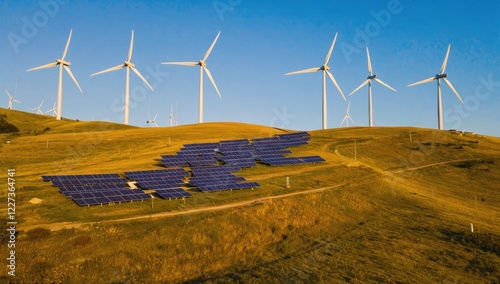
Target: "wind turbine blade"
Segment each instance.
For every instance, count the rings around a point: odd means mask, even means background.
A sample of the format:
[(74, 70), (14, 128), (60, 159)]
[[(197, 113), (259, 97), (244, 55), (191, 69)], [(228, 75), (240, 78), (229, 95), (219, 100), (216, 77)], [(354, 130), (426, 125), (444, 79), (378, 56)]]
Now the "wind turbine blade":
[(14, 99), (13, 98), (10, 94), (8, 90), (6, 90), (7, 95), (9, 96), (10, 100)]
[(345, 102), (346, 100), (346, 99), (344, 95), (337, 82), (333, 76), (329, 71), (325, 71), (328, 75), (338, 90), (342, 96), (344, 100)]
[(398, 92), (393, 88), (389, 86), (389, 85), (385, 83), (381, 80), (379, 78), (375, 78), (373, 79), (382, 85), (394, 91), (394, 92)]
[(370, 74), (371, 76), (372, 74), (372, 68), (370, 56), (369, 51), (367, 46), (366, 49), (367, 56), (368, 66), (368, 71)]
[(29, 69), (26, 71), (28, 72), (36, 70), (48, 68), (57, 66), (59, 64), (56, 62), (52, 62), (54, 63), (50, 63), (40, 66)]
[(64, 59), (67, 53), (69, 46), (72, 34), (72, 29), (70, 29), (70, 32), (66, 45), (62, 55), (61, 60), (65, 60)]
[(344, 117), (344, 118), (339, 126), (343, 126), (342, 125), (344, 122), (348, 117), (347, 115), (345, 116)]
[(151, 86), (141, 74), (136, 68), (132, 67), (130, 67), (137, 76), (140, 77), (143, 82), (154, 92), (154, 90)]
[(219, 31), (211, 46), (209, 48), (205, 54), (205, 55), (202, 60), (203, 61), (205, 61), (208, 57), (212, 50), (221, 32)]
[(120, 65), (106, 69), (102, 71), (100, 71), (89, 76), (94, 76), (105, 73), (121, 69), (125, 66), (122, 64)]
[(296, 74), (309, 73), (316, 72), (322, 69), (319, 67), (314, 67), (316, 68), (312, 68), (296, 71), (287, 73), (284, 75), (292, 75)]
[(21, 102), (15, 99), (11, 100), (14, 102), (21, 103)]
[(463, 100), (462, 99), (456, 90), (448, 79), (444, 78), (443, 79), (446, 83), (452, 90), (455, 93), (459, 100), (463, 103)]
[(350, 100), (348, 103), (347, 114), (349, 114), (350, 106)]
[(153, 120), (153, 121), (157, 121), (156, 120), (158, 114), (157, 112)]
[(351, 120), (354, 125), (355, 125), (355, 123), (353, 119), (349, 116), (348, 118)]
[(131, 40), (129, 50), (128, 56), (128, 60), (126, 61), (130, 62), (132, 55), (133, 50), (134, 34), (134, 30), (132, 30)]
[(452, 45), (449, 45), (447, 51), (446, 55), (441, 68), (441, 73), (439, 74), (443, 74), (445, 71), (445, 70), (447, 63), (450, 50), (451, 46)]
[(361, 88), (370, 82), (370, 79), (365, 80), (362, 84), (361, 84), (354, 90), (348, 95), (350, 96), (360, 89)]
[(430, 78), (422, 80), (423, 81), (419, 81), (408, 85), (408, 87), (414, 86), (416, 85), (425, 83), (430, 82), (436, 79), (434, 78), (436, 77), (430, 77)]
[(212, 83), (220, 98), (221, 98), (221, 97), (220, 93), (212, 76), (210, 72), (207, 67), (201, 67), (205, 70), (208, 77)]
[(327, 65), (327, 64), (329, 60), (335, 44), (337, 37), (338, 33), (336, 33), (334, 37), (333, 41), (331, 45), (327, 55), (326, 57), (323, 65)]
[(194, 66), (198, 65), (198, 62), (164, 62), (160, 64), (175, 65), (192, 66)]
[(77, 87), (78, 87), (81, 92), (83, 92), (77, 81), (72, 72), (69, 68), (68, 66), (64, 65), (63, 66), (64, 68), (69, 75), (75, 83)]

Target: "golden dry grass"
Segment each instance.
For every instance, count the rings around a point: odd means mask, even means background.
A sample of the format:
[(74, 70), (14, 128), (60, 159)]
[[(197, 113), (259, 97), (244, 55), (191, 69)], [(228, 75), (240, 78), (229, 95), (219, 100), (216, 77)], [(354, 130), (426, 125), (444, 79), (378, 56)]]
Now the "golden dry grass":
[[(238, 123), (213, 123), (165, 128), (148, 129), (98, 122), (56, 121), (52, 118), (14, 111), (0, 110), (20, 131), (20, 135), (0, 134), (0, 168), (3, 172), (12, 167), (16, 168), (18, 236), (16, 282), (63, 283), (175, 283), (185, 282), (232, 283), (332, 283), (343, 282), (366, 283), (493, 283), (499, 279), (500, 203), (498, 192), (500, 188), (500, 139), (493, 137), (461, 136), (443, 131), (405, 127), (348, 128), (309, 132), (313, 135), (309, 145), (293, 148), (293, 155), (320, 155), (328, 161), (317, 165), (274, 167), (261, 165), (238, 173), (250, 180), (257, 180), (261, 185), (259, 189), (205, 194), (196, 192), (187, 200), (155, 200), (154, 207), (148, 202), (81, 208), (63, 197), (56, 189), (41, 181), (41, 174), (104, 173), (159, 168), (158, 159), (161, 154), (174, 153), (185, 143), (212, 142), (228, 139), (263, 137), (284, 132), (278, 129)], [(218, 206), (247, 200), (262, 200), (246, 206), (211, 212), (184, 214), (171, 217), (112, 223), (95, 223), (101, 221)], [(77, 229), (45, 230), (46, 225), (61, 222), (67, 224), (92, 223)], [(343, 185), (313, 193), (269, 199), (267, 197), (339, 185)], [(33, 197), (43, 198), (42, 204), (34, 205), (26, 202)], [(289, 176), (293, 188), (284, 188), (284, 178)], [(469, 223), (475, 223), (475, 234), (467, 233)], [(11, 277), (1, 276), (1, 281), (13, 281)], [(354, 160), (354, 141), (356, 141), (356, 160)]]

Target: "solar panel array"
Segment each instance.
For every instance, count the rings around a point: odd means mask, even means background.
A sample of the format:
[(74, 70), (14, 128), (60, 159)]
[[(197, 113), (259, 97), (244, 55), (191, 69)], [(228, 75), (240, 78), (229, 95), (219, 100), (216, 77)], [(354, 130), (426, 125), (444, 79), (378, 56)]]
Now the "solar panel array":
[(127, 172), (124, 173), (130, 180), (134, 180), (141, 189), (154, 189), (157, 194), (164, 199), (168, 199), (189, 197), (192, 195), (179, 187), (186, 185), (184, 180), (188, 173), (183, 168), (176, 168), (172, 169), (152, 170), (141, 171)]
[(287, 165), (310, 163), (322, 162), (326, 161), (319, 156), (316, 156), (286, 157), (285, 154), (291, 153), (288, 148), (307, 144), (310, 139), (310, 135), (306, 132), (299, 132), (293, 133), (282, 134), (274, 137), (254, 139), (252, 144), (256, 150), (255, 159), (261, 162), (272, 166)]
[(259, 184), (255, 182), (250, 182), (246, 181), (244, 177), (235, 176), (231, 172), (232, 168), (225, 166), (211, 166), (207, 167), (196, 167), (191, 169), (194, 176), (189, 179), (189, 184), (196, 187), (200, 190), (204, 192), (209, 192), (227, 190), (250, 188), (258, 187)]
[(188, 174), (184, 169), (180, 168), (176, 168), (174, 169), (150, 170), (143, 171), (139, 171), (125, 172), (125, 174), (129, 179), (134, 181), (143, 189), (163, 189), (174, 188), (185, 185), (184, 179)]
[(175, 199), (180, 198), (191, 197), (192, 195), (188, 192), (181, 188), (171, 188), (169, 189), (157, 189), (155, 192), (160, 196), (165, 199)]
[(255, 138), (251, 141), (246, 139), (230, 140), (224, 140), (217, 143), (209, 143), (185, 144), (177, 154), (173, 155), (162, 155), (162, 163), (167, 167), (191, 167), (212, 166), (222, 164), (234, 165), (243, 168), (252, 167), (256, 166), (256, 160), (272, 166), (311, 163), (322, 162), (325, 160), (318, 156), (292, 157), (284, 157), (292, 152), (287, 148), (307, 144), (311, 136), (306, 132), (295, 132), (264, 138)]
[[(118, 174), (62, 175), (42, 176), (43, 180), (52, 182), (67, 198), (71, 198), (80, 206), (98, 205), (150, 199), (151, 195), (147, 194), (142, 190), (154, 190), (158, 196), (167, 199), (190, 197), (192, 195), (181, 187), (192, 186), (204, 192), (251, 188), (261, 186), (256, 182), (249, 182), (245, 178), (232, 174), (244, 168), (256, 166), (256, 161), (273, 166), (323, 162), (325, 160), (318, 156), (285, 157), (292, 152), (288, 148), (307, 144), (310, 138), (308, 132), (299, 132), (278, 135), (273, 137), (248, 139), (224, 140), (217, 143), (207, 143), (185, 144), (176, 155), (162, 155), (162, 163), (168, 168), (159, 170), (131, 171), (125, 173), (128, 179), (122, 177)], [(130, 181), (134, 181), (141, 189), (132, 189), (126, 185)], [(189, 167), (189, 171), (184, 170)]]
[(53, 185), (58, 187), (60, 192), (64, 194), (68, 198), (72, 199), (80, 206), (98, 205), (137, 201), (143, 201), (152, 197), (139, 189), (132, 189), (126, 186), (127, 179), (122, 178), (117, 174), (93, 174), (91, 175), (69, 175), (47, 176), (42, 176), (43, 180), (52, 182)]

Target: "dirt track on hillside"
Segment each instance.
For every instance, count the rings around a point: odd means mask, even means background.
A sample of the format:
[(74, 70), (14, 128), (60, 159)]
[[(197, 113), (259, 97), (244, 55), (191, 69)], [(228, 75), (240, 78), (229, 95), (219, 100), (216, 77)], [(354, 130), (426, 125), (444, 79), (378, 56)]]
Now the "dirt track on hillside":
[(301, 191), (285, 194), (273, 196), (262, 197), (255, 199), (237, 202), (214, 206), (210, 206), (180, 211), (155, 213), (153, 214), (143, 214), (131, 217), (92, 222), (63, 222), (48, 224), (37, 224), (39, 225), (25, 227), (24, 230), (29, 230), (38, 227), (40, 227), (55, 231), (63, 229), (80, 228), (91, 225), (120, 223), (124, 222), (148, 219), (162, 218), (176, 216), (202, 213), (225, 210), (235, 208), (258, 205), (274, 199), (280, 199), (300, 195), (316, 193), (353, 184), (359, 184), (379, 174), (389, 176), (405, 172), (413, 171), (421, 169), (453, 163), (477, 160), (481, 158), (476, 158), (474, 159), (465, 159), (444, 161), (435, 163), (408, 168), (389, 171), (384, 171), (380, 173), (363, 177), (356, 180), (321, 188)]

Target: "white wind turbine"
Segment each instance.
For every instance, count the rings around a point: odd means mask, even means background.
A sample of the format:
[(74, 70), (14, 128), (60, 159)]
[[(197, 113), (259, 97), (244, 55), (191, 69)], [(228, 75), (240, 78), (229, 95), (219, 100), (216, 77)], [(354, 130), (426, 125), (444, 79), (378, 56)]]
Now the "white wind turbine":
[(174, 117), (173, 112), (173, 106), (171, 103), (171, 112), (169, 117), (170, 123), (170, 127), (174, 126), (173, 125), (173, 121)]
[(372, 67), (368, 47), (366, 47), (367, 58), (368, 64), (368, 69), (369, 75), (365, 81), (353, 91), (349, 94), (349, 96), (351, 95), (361, 88), (365, 85), (368, 84), (368, 93), (369, 115), (369, 127), (373, 126), (372, 113), (372, 95), (371, 84), (371, 80), (374, 80), (384, 86), (394, 91), (394, 92), (398, 92), (396, 90), (388, 85), (378, 78), (376, 74), (373, 74), (372, 69)]
[(129, 85), (130, 69), (154, 92), (153, 88), (151, 86), (141, 74), (135, 67), (135, 64), (131, 62), (132, 54), (133, 50), (134, 36), (134, 31), (132, 30), (131, 40), (129, 50), (128, 57), (126, 61), (122, 64), (104, 70), (90, 75), (93, 76), (113, 71), (119, 70), (126, 67), (126, 81), (125, 94), (124, 117), (124, 124), (129, 125)]
[(41, 106), (42, 106), (44, 101), (42, 101), (40, 105), (36, 108), (31, 109), (34, 110), (36, 110), (36, 113), (39, 114), (43, 114), (43, 112), (41, 110)]
[(409, 87), (424, 83), (430, 82), (437, 79), (438, 104), (438, 128), (439, 130), (443, 130), (442, 107), (442, 100), (441, 95), (440, 80), (442, 79), (450, 88), (455, 94), (462, 103), (464, 102), (456, 90), (448, 79), (446, 79), (447, 75), (445, 72), (444, 74), (451, 46), (452, 45), (449, 45), (447, 51), (447, 52), (442, 65), (440, 74), (438, 74), (434, 76), (424, 80), (413, 83), (407, 86)]
[(204, 70), (221, 99), (220, 93), (212, 76), (209, 70), (206, 66), (206, 61), (212, 50), (221, 32), (219, 31), (211, 46), (209, 48), (202, 59), (197, 62), (163, 62), (162, 64), (180, 65), (189, 66), (195, 66), (200, 65), (200, 74), (199, 97), (199, 112), (198, 123), (203, 123), (203, 76)]
[(157, 127), (159, 127), (156, 122), (156, 119), (158, 114), (157, 112), (153, 120), (149, 120), (146, 122), (152, 126)]
[(328, 71), (330, 67), (328, 63), (336, 41), (338, 33), (336, 33), (330, 48), (322, 66), (293, 72), (286, 73), (285, 75), (291, 75), (296, 74), (316, 72), (322, 70), (323, 72), (322, 80), (323, 84), (322, 92), (323, 96), (322, 105), (323, 129), (327, 129), (327, 113), (326, 90), (326, 75), (328, 75), (331, 80), (338, 90), (344, 99), (346, 100), (344, 95), (338, 84), (332, 74)]
[(47, 113), (52, 112), (52, 116), (56, 116), (57, 114), (56, 107), (56, 103), (55, 101), (53, 108), (45, 112)]
[(352, 119), (349, 113), (350, 107), (350, 100), (348, 103), (348, 107), (345, 115), (340, 125), (341, 127), (345, 120), (346, 124), (347, 128), (349, 125), (349, 120), (351, 120), (354, 125), (355, 123)]
[(7, 89), (6, 91), (9, 98), (8, 109), (12, 109), (13, 102), (19, 103), (21, 102), (12, 97), (10, 93), (9, 93)]
[(71, 29), (66, 45), (62, 55), (61, 59), (56, 59), (56, 61), (52, 63), (47, 64), (27, 70), (27, 72), (41, 69), (53, 67), (59, 65), (59, 79), (58, 88), (57, 111), (57, 119), (60, 120), (62, 112), (62, 81), (63, 67), (72, 79), (80, 91), (83, 92), (73, 74), (69, 68), (71, 64), (70, 62), (65, 60), (72, 34), (72, 29)]

